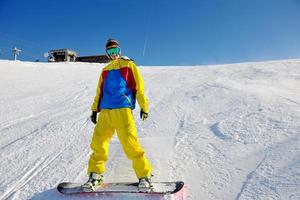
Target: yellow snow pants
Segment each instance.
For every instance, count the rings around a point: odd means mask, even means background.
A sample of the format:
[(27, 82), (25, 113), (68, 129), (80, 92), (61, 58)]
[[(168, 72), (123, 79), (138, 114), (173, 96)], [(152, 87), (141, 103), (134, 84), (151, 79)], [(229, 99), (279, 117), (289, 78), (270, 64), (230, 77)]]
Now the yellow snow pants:
[(127, 157), (132, 161), (132, 165), (138, 179), (139, 178), (146, 177), (151, 175), (152, 168), (148, 160), (145, 155), (145, 153), (138, 140), (137, 136), (137, 132), (134, 121), (132, 111), (130, 108), (122, 108), (118, 109), (104, 109), (100, 112), (97, 123), (95, 127), (90, 147), (94, 151), (90, 157), (88, 168), (88, 175), (92, 172), (101, 173), (105, 173), (105, 163), (108, 159), (108, 150), (109, 142), (112, 137), (116, 131), (120, 142)]

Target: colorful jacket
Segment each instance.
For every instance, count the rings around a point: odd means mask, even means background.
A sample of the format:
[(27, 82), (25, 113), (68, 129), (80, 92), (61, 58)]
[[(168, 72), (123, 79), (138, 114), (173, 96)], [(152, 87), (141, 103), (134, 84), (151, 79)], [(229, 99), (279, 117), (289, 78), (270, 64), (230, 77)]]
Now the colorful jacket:
[(107, 66), (103, 68), (101, 75), (99, 79), (98, 85), (95, 98), (91, 108), (93, 112), (94, 111), (98, 112), (102, 109), (107, 109), (128, 108), (135, 109), (136, 98), (140, 107), (146, 112), (148, 112), (148, 102), (146, 97), (144, 93), (144, 85), (143, 80), (136, 65), (132, 60), (123, 57), (116, 60), (112, 60)]

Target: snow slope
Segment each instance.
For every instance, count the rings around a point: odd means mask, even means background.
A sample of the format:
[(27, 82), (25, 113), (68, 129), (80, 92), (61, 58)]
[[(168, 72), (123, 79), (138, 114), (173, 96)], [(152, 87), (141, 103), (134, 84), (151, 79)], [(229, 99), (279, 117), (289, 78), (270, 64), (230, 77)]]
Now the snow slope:
[[(160, 67), (139, 67), (145, 81), (146, 92), (150, 103), (150, 118), (144, 123), (138, 117), (139, 109), (134, 112), (141, 142), (153, 166), (154, 181), (185, 180), (186, 187), (182, 194), (165, 199), (188, 199), (193, 200), (212, 199), (300, 199), (300, 60), (279, 61), (235, 64), (214, 66)], [(0, 61), (0, 165), (0, 199), (97, 199), (95, 196), (66, 197), (59, 194), (55, 188), (58, 183), (64, 181), (82, 182), (86, 180), (86, 169), (90, 151), (89, 145), (94, 126), (89, 120), (90, 106), (94, 97), (99, 74), (104, 65), (81, 63), (40, 63)], [(116, 137), (111, 140), (109, 160), (107, 164), (106, 181), (136, 181), (130, 163), (125, 156)], [(153, 196), (118, 195), (101, 197), (103, 199), (161, 199)]]

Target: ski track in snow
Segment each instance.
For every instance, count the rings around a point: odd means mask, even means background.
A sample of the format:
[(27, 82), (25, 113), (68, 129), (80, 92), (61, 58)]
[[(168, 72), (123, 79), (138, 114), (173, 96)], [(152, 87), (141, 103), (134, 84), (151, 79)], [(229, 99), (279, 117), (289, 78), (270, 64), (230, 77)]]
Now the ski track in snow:
[[(138, 109), (134, 112), (140, 141), (153, 167), (154, 181), (162, 181), (181, 180), (185, 181), (185, 188), (180, 194), (163, 198), (176, 200), (221, 199), (251, 200), (256, 199), (300, 199), (299, 189), (300, 185), (300, 98), (299, 91), (300, 79), (299, 60), (279, 61), (196, 67), (144, 67), (140, 69), (145, 81), (146, 92), (150, 102), (150, 118), (145, 122), (140, 121)], [(63, 196), (56, 191), (57, 184), (64, 181), (84, 182), (87, 178), (86, 171), (88, 158), (91, 152), (89, 145), (94, 126), (89, 120), (90, 110), (99, 76), (103, 65), (83, 63), (39, 63), (0, 61), (0, 88), (2, 92), (0, 99), (0, 145), (1, 167), (0, 199), (99, 199), (96, 195)], [(110, 143), (109, 160), (106, 166), (105, 181), (136, 181), (130, 162), (126, 157), (115, 135)], [(156, 196), (132, 195), (103, 195), (100, 199), (162, 199)]]

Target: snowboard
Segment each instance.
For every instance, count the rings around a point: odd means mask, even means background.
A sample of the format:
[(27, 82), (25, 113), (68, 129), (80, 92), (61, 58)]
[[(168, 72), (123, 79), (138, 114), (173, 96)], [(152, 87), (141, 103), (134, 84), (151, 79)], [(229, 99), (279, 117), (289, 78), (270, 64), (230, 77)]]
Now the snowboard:
[(82, 184), (78, 183), (66, 182), (60, 183), (57, 187), (57, 189), (60, 193), (68, 195), (77, 194), (88, 193), (107, 194), (120, 193), (118, 194), (127, 193), (135, 193), (152, 194), (163, 195), (172, 194), (176, 193), (182, 189), (184, 185), (184, 182), (180, 181), (175, 181), (177, 182), (153, 182), (153, 188), (149, 189), (141, 190), (138, 189), (138, 183), (128, 183), (124, 182), (116, 183), (104, 183), (94, 191), (84, 191), (82, 187)]

